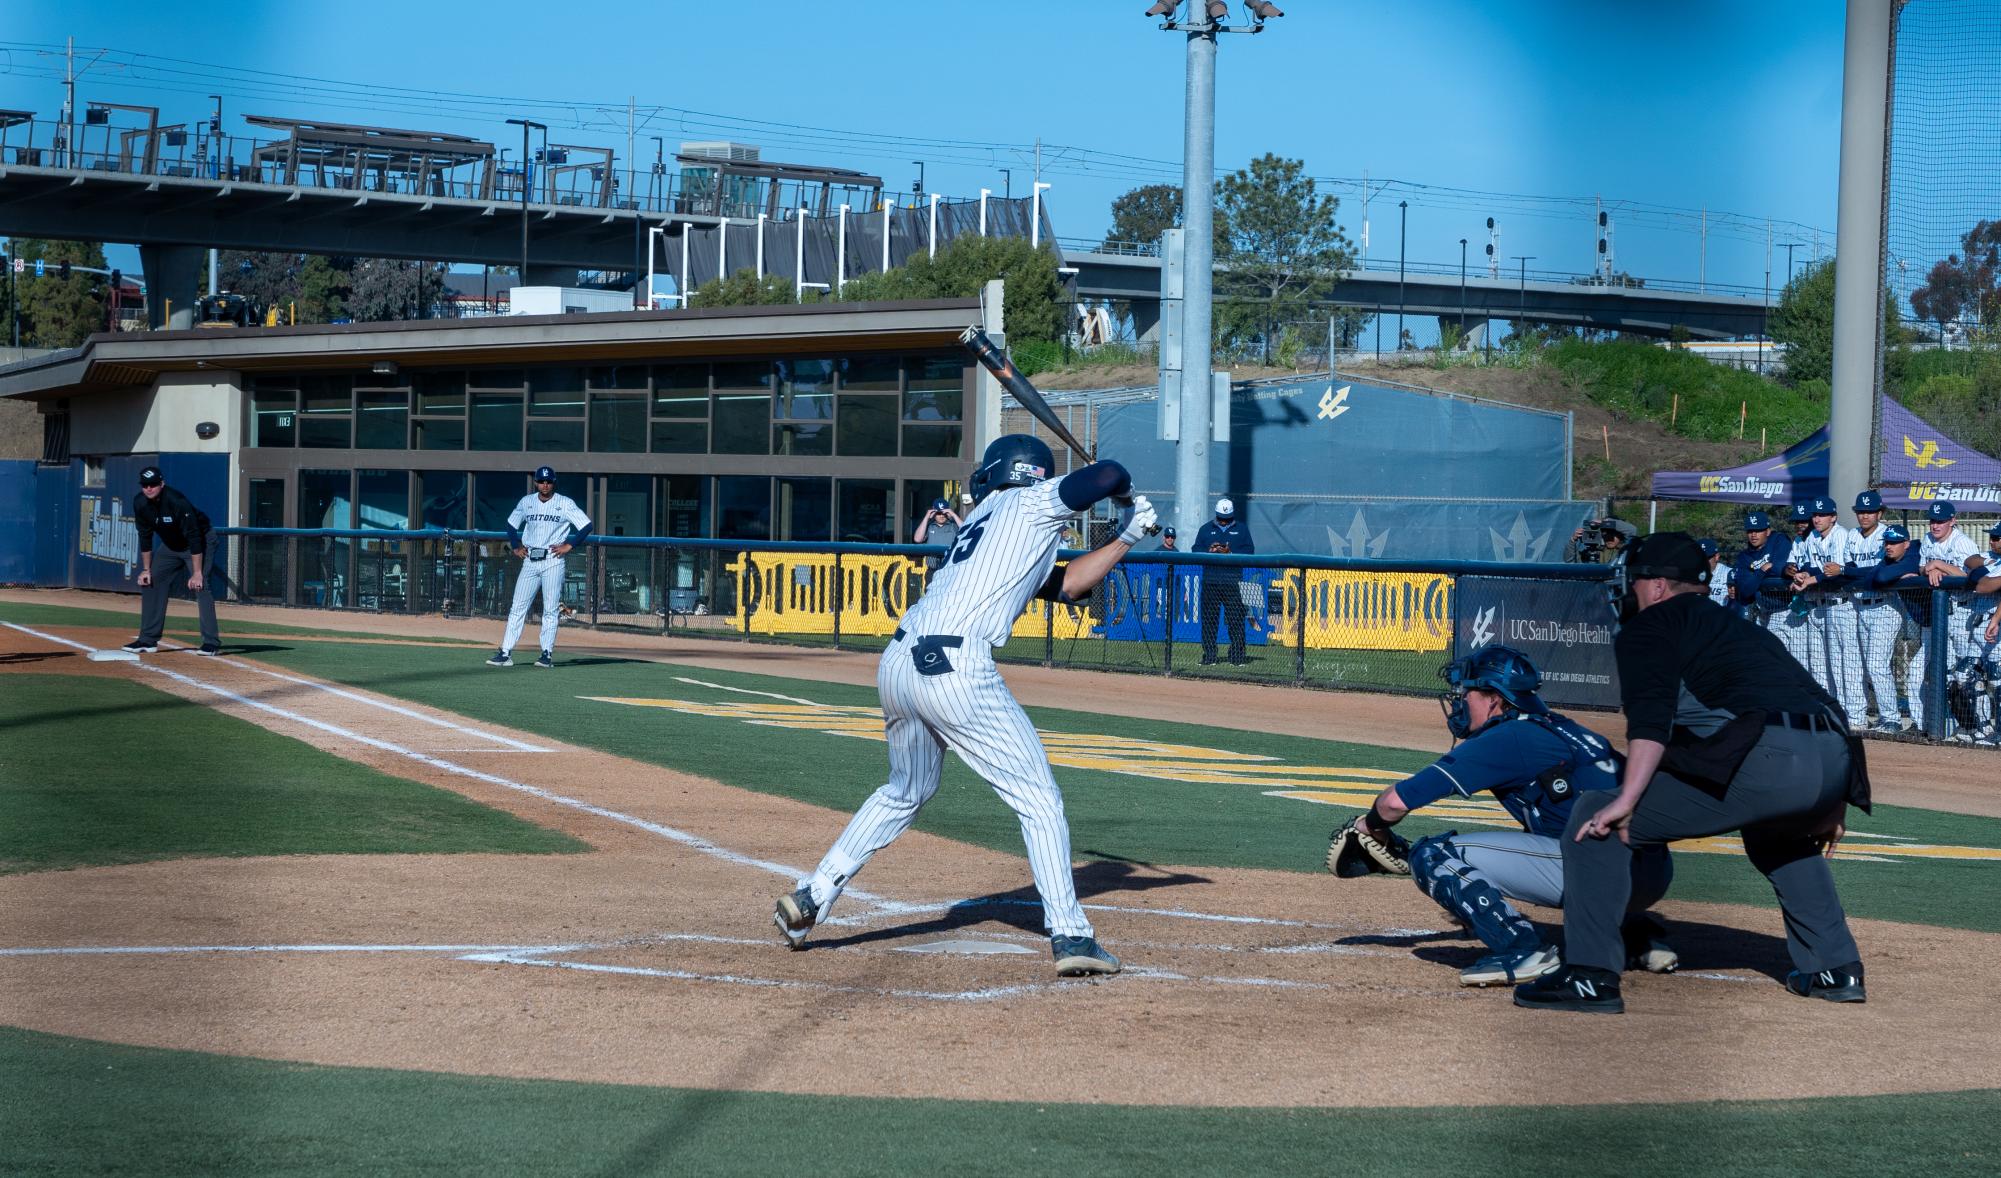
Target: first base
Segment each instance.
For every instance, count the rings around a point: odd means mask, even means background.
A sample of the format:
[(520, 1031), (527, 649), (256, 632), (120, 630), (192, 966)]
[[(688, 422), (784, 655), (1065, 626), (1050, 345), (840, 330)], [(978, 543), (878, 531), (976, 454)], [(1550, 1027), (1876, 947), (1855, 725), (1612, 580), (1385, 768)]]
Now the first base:
[(103, 662), (116, 661), (127, 661), (136, 662), (140, 661), (139, 654), (114, 648), (89, 651), (87, 658), (91, 661)]

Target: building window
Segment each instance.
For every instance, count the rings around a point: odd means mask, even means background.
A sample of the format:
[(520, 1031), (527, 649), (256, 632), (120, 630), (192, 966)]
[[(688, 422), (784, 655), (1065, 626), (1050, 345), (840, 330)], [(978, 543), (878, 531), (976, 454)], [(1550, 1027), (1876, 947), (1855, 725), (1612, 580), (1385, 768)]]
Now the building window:
[(654, 453), (704, 453), (708, 450), (709, 427), (709, 370), (706, 364), (662, 365), (655, 370), (652, 398), (651, 448)]
[(579, 452), (584, 449), (584, 429), (585, 395), (582, 369), (562, 366), (530, 369), (528, 373), (527, 450), (538, 452), (561, 451)]
[(81, 459), (83, 474), (83, 487), (87, 489), (105, 488), (107, 484), (104, 458), (100, 456), (86, 456)]
[(606, 393), (593, 391), (590, 395), (589, 428), (589, 449), (594, 452), (646, 452), (648, 440), (648, 399), (646, 393)]
[(426, 471), (419, 474), (419, 516), (422, 527), (462, 530), (467, 526), (468, 509), (467, 488), (469, 475), (465, 472)]
[(827, 456), (834, 452), (835, 400), (834, 378), (835, 362), (831, 360), (782, 360), (777, 363), (774, 398), (773, 454)]
[(296, 445), (298, 401), (298, 389), (295, 381), (260, 378), (254, 382), (251, 397), (252, 419), (250, 445), (257, 447), (291, 447)]
[(837, 446), (841, 456), (874, 457), (895, 457), (898, 447), (899, 409), (902, 386), (902, 366), (897, 356), (883, 357), (854, 357), (842, 361), (837, 414)]
[(471, 395), (470, 441), (472, 450), (519, 452), (522, 448), (523, 426), (523, 395), (518, 389), (513, 391), (472, 390)]
[(466, 376), (459, 371), (417, 373), (414, 379), (414, 386), (417, 416), (412, 420), (412, 448), (422, 450), (464, 450), (466, 443)]
[(716, 479), (717, 537), (724, 539), (771, 540), (771, 479), (760, 476), (723, 476)]
[(728, 454), (765, 454), (770, 453), (773, 367), (769, 362), (718, 364), (714, 366), (714, 390), (712, 406), (713, 452)]
[(657, 477), (655, 499), (658, 511), (654, 534), (658, 536), (699, 538), (708, 536), (709, 480), (701, 476), (683, 475), (671, 475)]
[(356, 391), (357, 409), (355, 428), (355, 448), (360, 449), (403, 450), (409, 445), (410, 393), (406, 388), (384, 389), (361, 388)]
[(946, 484), (939, 480), (922, 480), (910, 479), (903, 482), (903, 518), (906, 523), (901, 542), (910, 542), (916, 523), (937, 499), (949, 498), (946, 494)]
[(964, 395), (964, 363), (952, 357), (914, 357), (906, 363), (906, 386), (903, 396), (902, 454), (906, 457), (935, 458), (955, 458), (960, 456), (962, 432), (961, 425)]
[(844, 542), (895, 543), (894, 528), (895, 482), (889, 479), (841, 479), (837, 485), (838, 525), (836, 539)]
[(476, 491), (474, 528), (479, 531), (504, 532), (508, 529), (508, 518), (527, 492), (529, 484), (525, 474), (517, 473), (482, 472), (476, 476), (475, 487)]
[(409, 477), (406, 471), (362, 470), (357, 471), (359, 516), (356, 526), (366, 529), (406, 530), (409, 525)]
[(833, 513), (831, 480), (826, 478), (780, 478), (775, 480), (775, 539), (790, 541), (825, 541), (830, 539)]
[(351, 448), (353, 444), (353, 396), (351, 378), (345, 375), (307, 375), (300, 378), (301, 410), (299, 421), (298, 443), (301, 448)]
[[(327, 536), (300, 540), (297, 567), (297, 599), (300, 604), (341, 608), (349, 604), (351, 540), (346, 537)], [(297, 477), (297, 526), (304, 528), (354, 529), (350, 470), (301, 470)]]

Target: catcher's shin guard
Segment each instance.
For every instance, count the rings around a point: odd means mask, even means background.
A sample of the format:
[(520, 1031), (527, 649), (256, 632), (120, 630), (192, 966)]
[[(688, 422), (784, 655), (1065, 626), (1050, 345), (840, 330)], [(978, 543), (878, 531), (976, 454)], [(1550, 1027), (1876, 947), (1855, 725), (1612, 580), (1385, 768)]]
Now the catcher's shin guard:
[(1517, 951), (1535, 948), (1542, 942), (1532, 923), (1515, 910), (1496, 887), (1461, 858), (1451, 840), (1456, 831), (1421, 839), (1413, 845), (1410, 860), (1413, 877), (1419, 887), (1449, 914), (1466, 924), (1481, 941), (1497, 952)]

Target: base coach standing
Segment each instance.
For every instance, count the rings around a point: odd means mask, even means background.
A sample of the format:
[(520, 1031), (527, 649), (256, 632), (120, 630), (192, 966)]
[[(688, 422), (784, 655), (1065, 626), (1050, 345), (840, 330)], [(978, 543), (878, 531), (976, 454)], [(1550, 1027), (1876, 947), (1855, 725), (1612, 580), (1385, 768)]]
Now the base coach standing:
[(1868, 811), (1868, 783), (1859, 748), (1838, 705), (1771, 634), (1712, 603), (1704, 590), (1707, 564), (1695, 541), (1683, 532), (1648, 535), (1635, 544), (1628, 561), (1630, 606), (1638, 607), (1614, 641), (1630, 747), (1619, 790), (1579, 794), (1562, 845), (1566, 905), (1564, 967), (1516, 989), (1515, 1002), (1524, 1007), (1621, 1013), (1620, 970), (1627, 962), (1619, 926), (1627, 905), (1634, 849), (1739, 830), (1749, 859), (1771, 882), (1781, 907), (1794, 969), (1784, 983), (1793, 994), (1847, 1003), (1864, 1001), (1863, 969), (1825, 858), (1843, 833), (1844, 807), (1851, 801)]
[[(1202, 666), (1216, 663), (1216, 627), (1219, 608), (1229, 639), (1229, 661), (1236, 666), (1246, 665), (1246, 608), (1242, 592), (1243, 570), (1236, 566), (1204, 566), (1201, 570), (1201, 610)], [(1199, 528), (1192, 551), (1222, 554), (1255, 554), (1255, 546), (1247, 526), (1238, 521), (1233, 501), (1227, 497), (1216, 500), (1215, 519)]]
[(139, 635), (122, 649), (134, 653), (156, 653), (164, 629), (168, 599), (181, 580), (196, 597), (202, 642), (196, 653), (213, 657), (221, 652), (214, 600), (208, 582), (210, 521), (183, 493), (166, 485), (160, 469), (149, 465), (140, 471), (140, 494), (133, 499), (133, 515), (137, 531), (140, 570), (137, 580), (142, 590), (142, 614)]

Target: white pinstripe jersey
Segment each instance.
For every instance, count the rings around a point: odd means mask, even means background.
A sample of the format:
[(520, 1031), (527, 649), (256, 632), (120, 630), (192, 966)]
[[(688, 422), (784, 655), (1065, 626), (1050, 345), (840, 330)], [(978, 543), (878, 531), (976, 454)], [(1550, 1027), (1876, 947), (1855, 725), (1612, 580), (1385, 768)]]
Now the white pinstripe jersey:
[(1942, 560), (1963, 568), (1967, 558), (1979, 554), (1978, 548), (1970, 538), (1955, 528), (1947, 533), (1946, 539), (1942, 542), (1934, 540), (1928, 528), (1919, 543), (1920, 565), (1933, 560)]
[(1029, 487), (1003, 489), (990, 494), (967, 518), (954, 545), (934, 575), (923, 597), (905, 615), (902, 628), (913, 635), (956, 635), (994, 647), (1004, 646), (1018, 617), (1053, 569), (1063, 527), (1077, 512), (1061, 500), (1058, 480), (1052, 479)]
[(1889, 526), (1879, 521), (1873, 531), (1865, 534), (1859, 528), (1851, 531), (1852, 540), (1850, 562), (1861, 568), (1874, 567), (1882, 563), (1884, 556), (1884, 536)]
[(547, 548), (563, 543), (571, 533), (589, 524), (589, 517), (567, 496), (556, 492), (546, 503), (534, 492), (522, 498), (508, 518), (509, 526), (520, 530), (522, 547)]
[(1797, 541), (1792, 551), (1791, 563), (1804, 570), (1810, 570), (1818, 577), (1826, 576), (1823, 566), (1828, 563), (1845, 565), (1852, 559), (1856, 548), (1855, 532), (1836, 523), (1824, 535), (1810, 530), (1805, 540)]

